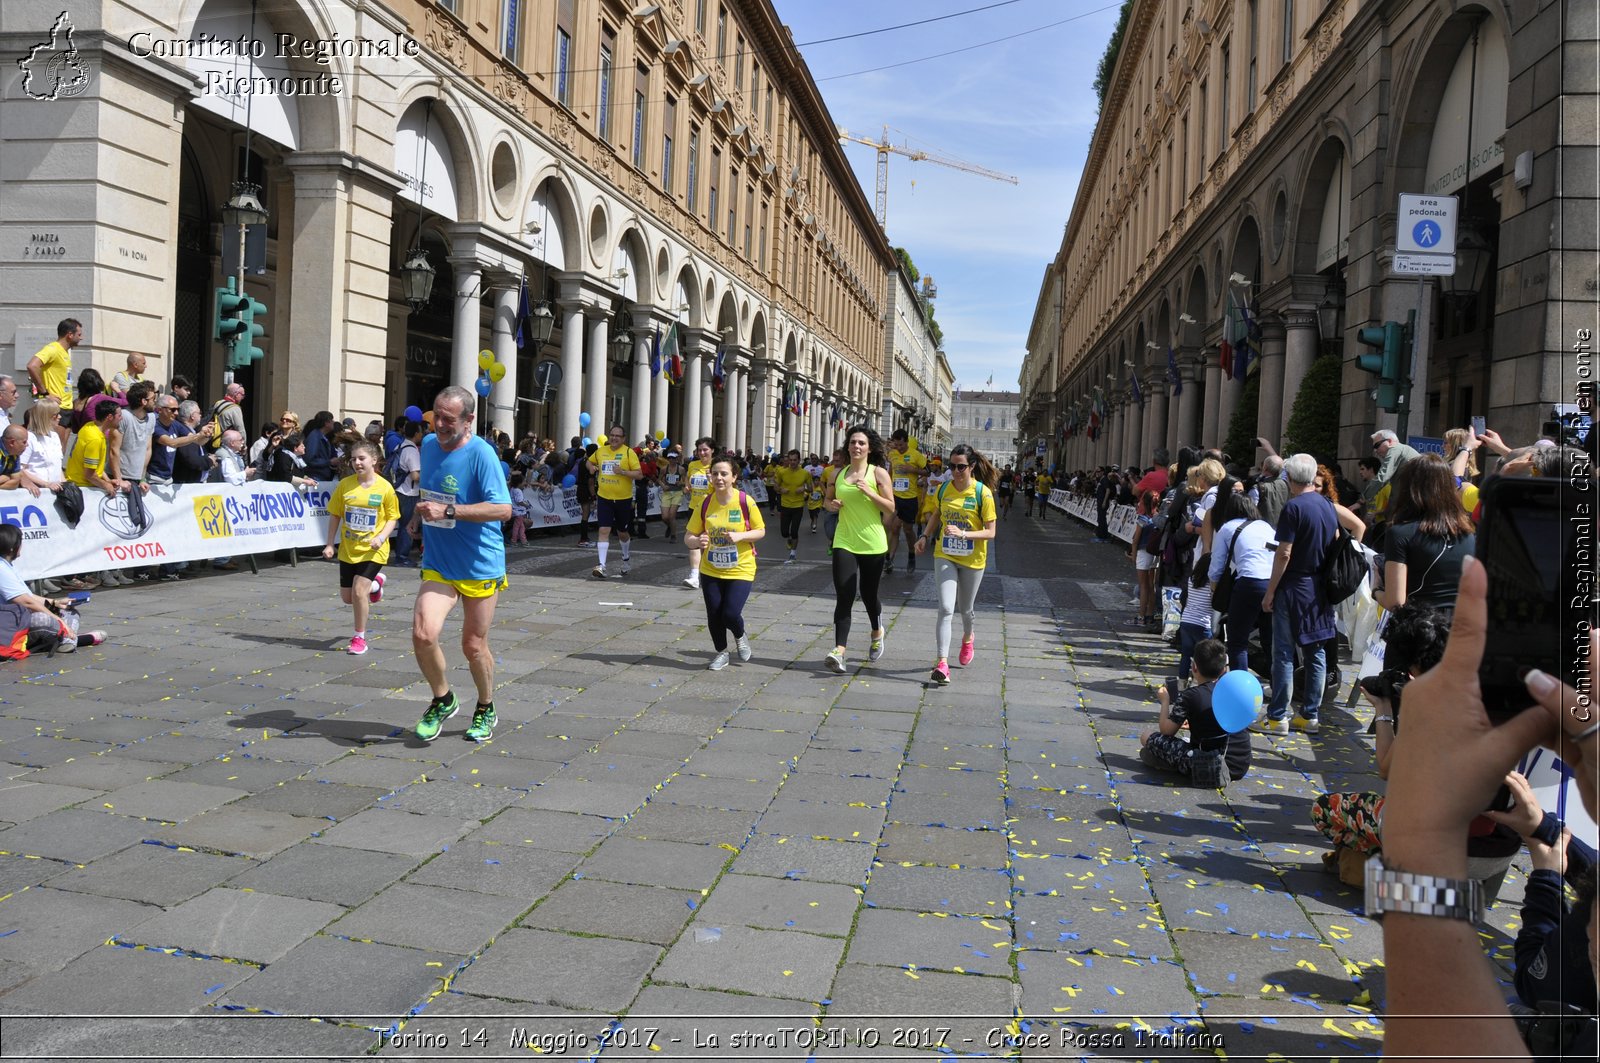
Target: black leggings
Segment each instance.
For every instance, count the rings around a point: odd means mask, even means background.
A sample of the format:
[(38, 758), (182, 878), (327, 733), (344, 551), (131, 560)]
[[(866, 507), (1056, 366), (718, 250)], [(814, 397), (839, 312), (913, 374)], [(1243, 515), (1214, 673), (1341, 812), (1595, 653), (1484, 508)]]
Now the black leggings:
[(836, 597), (834, 617), (836, 646), (848, 645), (852, 608), (858, 594), (866, 609), (872, 630), (881, 630), (881, 608), (879, 588), (886, 561), (886, 554), (855, 554), (843, 549), (833, 549), (832, 554), (832, 568)]
[(742, 638), (746, 632), (742, 612), (752, 588), (754, 581), (722, 578), (701, 574), (700, 583), (706, 607), (708, 626), (715, 649), (719, 652), (727, 650), (729, 631), (737, 638)]
[(780, 508), (780, 529), (782, 537), (792, 543), (799, 538), (801, 519), (805, 512), (803, 506)]

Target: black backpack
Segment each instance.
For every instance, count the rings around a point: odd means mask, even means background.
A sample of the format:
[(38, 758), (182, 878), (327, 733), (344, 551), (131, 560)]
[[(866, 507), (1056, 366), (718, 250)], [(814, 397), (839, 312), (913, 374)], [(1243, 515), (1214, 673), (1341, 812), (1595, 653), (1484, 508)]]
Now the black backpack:
[(1318, 574), (1326, 598), (1330, 605), (1338, 605), (1356, 593), (1368, 572), (1365, 556), (1359, 546), (1347, 530), (1341, 526), (1337, 530), (1335, 538), (1330, 544), (1320, 566)]

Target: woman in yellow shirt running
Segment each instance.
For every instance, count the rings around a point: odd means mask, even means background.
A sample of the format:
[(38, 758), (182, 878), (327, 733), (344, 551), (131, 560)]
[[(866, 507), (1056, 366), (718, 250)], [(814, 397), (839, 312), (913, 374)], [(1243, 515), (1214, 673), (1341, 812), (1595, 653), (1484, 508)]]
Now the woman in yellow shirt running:
[(924, 552), (931, 541), (934, 545), (934, 563), (939, 606), (936, 634), (937, 658), (929, 680), (941, 687), (950, 683), (948, 653), (954, 613), (961, 612), (964, 633), (957, 662), (965, 668), (975, 656), (975, 604), (986, 566), (988, 541), (995, 537), (996, 519), (994, 495), (995, 469), (984, 457), (965, 443), (952, 448), (948, 465), (953, 479), (934, 489), (937, 511), (931, 515), (915, 546), (918, 555)]
[(764, 538), (765, 526), (758, 506), (736, 485), (737, 467), (731, 455), (716, 456), (709, 464), (710, 490), (698, 506), (690, 511), (683, 543), (700, 554), (699, 584), (706, 604), (708, 626), (716, 653), (707, 667), (714, 671), (725, 669), (730, 661), (728, 636), (731, 631), (740, 662), (751, 660), (752, 650), (742, 615), (756, 576), (755, 543)]
[[(690, 461), (686, 470), (689, 510), (691, 514), (699, 511), (711, 489), (710, 466), (716, 450), (716, 442), (710, 437), (702, 437), (695, 442), (694, 460)], [(683, 581), (684, 586), (697, 589), (700, 585), (701, 549), (690, 544), (689, 559), (689, 574)]]

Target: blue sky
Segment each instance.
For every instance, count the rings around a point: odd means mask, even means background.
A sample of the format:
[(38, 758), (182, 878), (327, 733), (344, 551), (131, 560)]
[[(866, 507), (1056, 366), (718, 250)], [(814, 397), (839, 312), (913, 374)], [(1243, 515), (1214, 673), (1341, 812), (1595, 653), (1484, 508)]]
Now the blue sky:
[[(981, 388), (992, 373), (995, 388), (1015, 389), (1044, 268), (1058, 250), (1098, 112), (1092, 80), (1121, 5), (1110, 0), (1023, 0), (925, 25), (829, 43), (807, 43), (992, 5), (996, 0), (775, 0), (837, 124), (876, 140), (887, 122), (891, 139), (1018, 177), (1017, 186), (891, 153), (888, 168), (887, 234), (892, 245), (905, 246), (920, 271), (938, 283), (936, 316), (944, 332), (947, 356), (962, 390)], [(843, 146), (870, 205), (874, 197), (876, 151), (848, 142)], [(1016, 35), (1016, 39), (892, 69), (855, 73)], [(1076, 14), (1084, 17), (1045, 29)]]

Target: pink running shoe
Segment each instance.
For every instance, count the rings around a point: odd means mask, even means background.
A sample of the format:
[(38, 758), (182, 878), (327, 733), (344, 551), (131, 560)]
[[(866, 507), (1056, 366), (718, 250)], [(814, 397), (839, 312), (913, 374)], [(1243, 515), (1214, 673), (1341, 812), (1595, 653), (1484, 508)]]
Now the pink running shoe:
[(966, 667), (971, 663), (975, 655), (975, 645), (973, 640), (966, 640), (961, 644), (958, 656), (958, 662), (961, 667)]
[(379, 573), (372, 579), (372, 587), (369, 593), (369, 599), (372, 604), (376, 604), (382, 601), (383, 595), (383, 591), (386, 580), (385, 574)]
[(353, 636), (347, 648), (347, 653), (353, 655), (361, 655), (366, 653), (368, 649), (367, 641), (363, 637), (357, 636)]
[(930, 681), (933, 685), (942, 686), (947, 686), (950, 682), (950, 673), (947, 663), (940, 661), (934, 667), (930, 675)]

